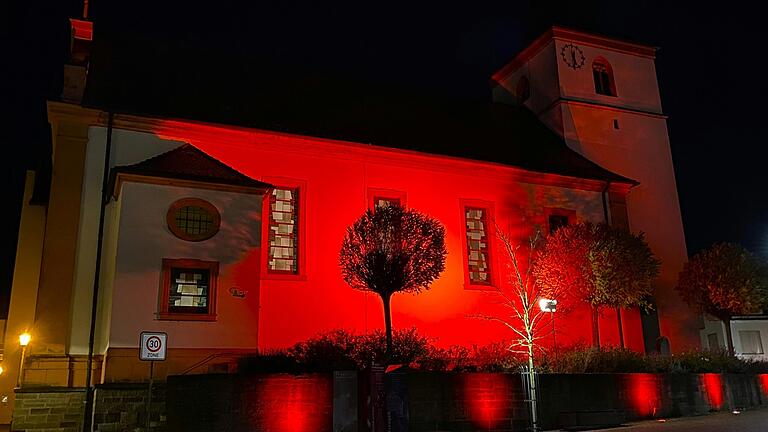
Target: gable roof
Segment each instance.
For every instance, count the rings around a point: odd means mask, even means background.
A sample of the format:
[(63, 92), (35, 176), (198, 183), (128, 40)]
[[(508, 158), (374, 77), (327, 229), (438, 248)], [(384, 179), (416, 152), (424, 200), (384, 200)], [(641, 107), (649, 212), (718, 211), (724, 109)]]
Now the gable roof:
[(113, 167), (111, 175), (116, 196), (119, 192), (121, 180), (120, 175), (127, 175), (132, 178), (141, 177), (168, 180), (169, 185), (176, 181), (200, 183), (209, 186), (218, 186), (253, 189), (257, 191), (265, 191), (274, 187), (270, 184), (255, 180), (237, 171), (189, 144), (184, 144), (172, 150), (134, 164)]
[(504, 164), (535, 172), (634, 185), (635, 181), (611, 172), (570, 149), (562, 138), (547, 127), (527, 108), (485, 101), (463, 100), (421, 94), (364, 82), (360, 77), (340, 77), (262, 64), (253, 59), (223, 58), (215, 62), (202, 61), (198, 51), (183, 46), (178, 49), (138, 42), (133, 38), (127, 41), (97, 39), (93, 45), (84, 105), (108, 111), (162, 118), (173, 118), (250, 127), (262, 130), (347, 141)]

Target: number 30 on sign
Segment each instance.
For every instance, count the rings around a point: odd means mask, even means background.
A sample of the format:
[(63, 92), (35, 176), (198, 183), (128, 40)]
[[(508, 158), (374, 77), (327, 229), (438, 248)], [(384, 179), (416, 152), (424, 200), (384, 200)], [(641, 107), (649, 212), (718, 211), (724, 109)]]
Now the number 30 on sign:
[(163, 332), (142, 332), (140, 335), (140, 360), (145, 361), (164, 361), (166, 358), (167, 338), (167, 334)]

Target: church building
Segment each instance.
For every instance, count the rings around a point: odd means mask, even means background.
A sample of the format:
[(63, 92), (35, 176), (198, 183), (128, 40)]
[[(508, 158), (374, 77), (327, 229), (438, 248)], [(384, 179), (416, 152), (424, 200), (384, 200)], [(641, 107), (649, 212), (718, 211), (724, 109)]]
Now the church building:
[[(29, 203), (39, 177), (29, 172), (19, 233), (18, 252), (5, 338), (4, 374), (0, 375), (0, 423), (8, 423), (16, 386), (84, 387), (90, 351), (93, 383), (144, 382), (149, 366), (137, 358), (141, 331), (166, 332), (169, 358), (155, 365), (155, 376), (233, 371), (240, 355), (286, 347), (324, 331), (339, 329), (362, 333), (384, 328), (380, 298), (351, 289), (342, 279), (338, 257), (345, 229), (368, 209), (396, 203), (436, 218), (446, 227), (447, 268), (429, 290), (418, 295), (396, 294), (391, 301), (395, 329), (414, 328), (440, 346), (475, 346), (512, 339), (508, 328), (470, 317), (495, 308), (494, 290), (509, 285), (507, 262), (495, 233), (501, 229), (522, 243), (536, 228), (547, 234), (562, 225), (584, 221), (605, 222), (643, 233), (662, 265), (655, 288), (654, 311), (606, 311), (598, 318), (602, 345), (619, 346), (619, 321), (626, 347), (639, 352), (674, 352), (699, 346), (699, 318), (683, 304), (672, 287), (687, 257), (666, 122), (657, 85), (654, 47), (559, 27), (550, 28), (493, 76), (495, 87), (487, 102), (465, 102), (385, 91), (358, 98), (338, 97), (319, 80), (297, 79), (291, 92), (271, 89), (268, 82), (248, 107), (236, 104), (209, 117), (158, 107), (123, 109), (115, 100), (131, 98), (129, 78), (86, 54), (93, 37), (89, 22), (73, 20), (73, 55), (62, 100), (47, 104), (53, 139), (53, 163), (49, 198), (45, 204)], [(557, 345), (593, 344), (590, 309), (585, 306), (558, 317)], [(31, 337), (23, 358), (17, 336), (26, 331)]]

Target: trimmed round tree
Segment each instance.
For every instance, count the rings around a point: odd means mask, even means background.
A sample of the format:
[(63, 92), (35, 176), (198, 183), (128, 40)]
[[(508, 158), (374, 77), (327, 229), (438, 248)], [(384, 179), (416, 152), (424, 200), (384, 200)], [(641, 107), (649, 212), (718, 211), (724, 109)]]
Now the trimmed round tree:
[(719, 243), (699, 252), (688, 261), (679, 275), (678, 283), (676, 289), (687, 304), (722, 321), (725, 327), (728, 351), (732, 356), (734, 352), (730, 321), (733, 316), (761, 312), (768, 304), (768, 267), (740, 245), (731, 243)]
[(417, 293), (429, 289), (432, 282), (444, 271), (447, 252), (445, 244), (445, 229), (439, 221), (414, 210), (395, 205), (390, 205), (369, 210), (348, 228), (340, 252), (340, 264), (343, 278), (352, 288), (375, 293), (381, 297), (384, 309), (387, 357), (392, 353), (392, 327), (390, 305), (391, 296), (396, 292)]
[(535, 260), (533, 273), (543, 295), (560, 300), (565, 299), (567, 303), (585, 302), (593, 307), (592, 329), (595, 346), (600, 347), (598, 320), (599, 310), (606, 307), (617, 309), (617, 315), (620, 344), (624, 347), (624, 341), (620, 310), (634, 306), (649, 307), (648, 301), (653, 291), (653, 283), (659, 272), (660, 262), (655, 258), (642, 233), (638, 234), (602, 223), (598, 224), (586, 222), (562, 227), (546, 238)]

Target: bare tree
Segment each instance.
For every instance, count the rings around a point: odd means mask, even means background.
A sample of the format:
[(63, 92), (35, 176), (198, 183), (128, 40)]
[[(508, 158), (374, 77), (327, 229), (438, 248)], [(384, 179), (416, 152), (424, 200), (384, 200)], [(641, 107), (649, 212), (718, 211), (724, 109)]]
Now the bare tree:
[(340, 264), (344, 280), (354, 289), (376, 293), (381, 297), (383, 303), (386, 332), (387, 358), (392, 354), (392, 327), (390, 307), (391, 296), (398, 292), (417, 293), (429, 289), (432, 282), (444, 271), (447, 252), (445, 244), (445, 229), (439, 221), (414, 210), (395, 205), (369, 210), (348, 228), (340, 253)]
[(539, 302), (542, 298), (542, 292), (532, 275), (532, 260), (536, 252), (540, 237), (538, 229), (528, 240), (525, 249), (521, 249), (522, 244), (514, 244), (508, 233), (500, 229), (497, 224), (495, 233), (503, 247), (508, 272), (508, 284), (503, 284), (495, 290), (489, 291), (491, 295), (499, 296), (500, 302), (508, 312), (503, 316), (484, 314), (476, 314), (472, 317), (500, 323), (508, 328), (514, 335), (508, 349), (512, 352), (525, 355), (527, 359), (527, 375), (529, 396), (531, 403), (532, 427), (537, 431), (537, 395), (538, 391), (536, 382), (535, 363), (536, 352), (539, 347), (538, 341), (552, 334), (544, 319), (547, 313), (539, 307)]

